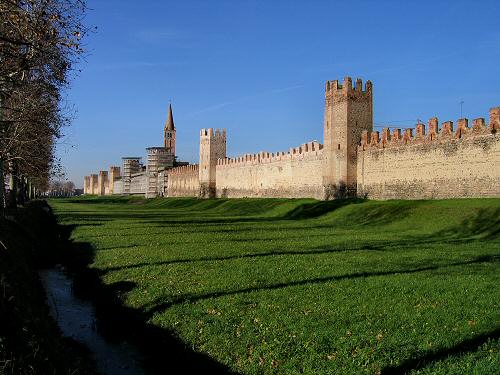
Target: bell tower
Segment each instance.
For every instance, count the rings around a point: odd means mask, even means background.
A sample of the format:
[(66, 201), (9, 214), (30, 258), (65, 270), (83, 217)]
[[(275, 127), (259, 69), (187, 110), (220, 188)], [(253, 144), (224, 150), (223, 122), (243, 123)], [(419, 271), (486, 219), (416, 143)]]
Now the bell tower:
[(171, 104), (170, 103), (169, 108), (168, 116), (167, 118), (164, 129), (164, 146), (167, 152), (175, 156), (176, 133), (173, 117)]

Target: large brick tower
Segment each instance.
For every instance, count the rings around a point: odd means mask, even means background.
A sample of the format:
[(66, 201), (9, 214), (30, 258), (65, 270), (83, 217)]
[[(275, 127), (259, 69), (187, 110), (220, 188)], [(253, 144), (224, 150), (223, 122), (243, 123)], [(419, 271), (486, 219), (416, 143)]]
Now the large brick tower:
[(325, 158), (323, 178), (326, 199), (349, 196), (354, 196), (356, 192), (357, 166), (357, 148), (361, 139), (362, 130), (373, 131), (373, 114), (372, 83), (367, 80), (364, 91), (361, 79), (357, 79), (353, 89), (351, 77), (346, 77), (342, 84), (335, 80), (326, 82), (324, 126), (324, 150)]
[(200, 154), (199, 173), (200, 191), (199, 196), (203, 198), (208, 198), (215, 197), (216, 191), (216, 167), (218, 159), (222, 159), (226, 157), (226, 129), (216, 129), (215, 131), (211, 128), (207, 129), (202, 129), (200, 132)]
[(164, 129), (164, 146), (167, 152), (175, 156), (176, 133), (173, 117), (171, 103), (169, 106), (169, 110), (167, 118)]

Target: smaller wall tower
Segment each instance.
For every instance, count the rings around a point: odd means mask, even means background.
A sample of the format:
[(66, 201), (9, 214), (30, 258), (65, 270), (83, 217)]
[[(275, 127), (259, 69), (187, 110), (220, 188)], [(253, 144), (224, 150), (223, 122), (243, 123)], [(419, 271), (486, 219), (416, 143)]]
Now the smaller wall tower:
[(91, 174), (89, 179), (90, 183), (89, 194), (91, 194), (93, 195), (98, 193), (98, 175), (96, 174)]
[(200, 197), (205, 198), (215, 197), (216, 191), (216, 170), (217, 160), (222, 159), (226, 157), (226, 129), (215, 129), (210, 128), (200, 130), (200, 158), (199, 169)]
[(84, 176), (84, 194), (90, 194), (90, 176)]
[(132, 175), (141, 171), (141, 157), (122, 157), (123, 167), (123, 194), (130, 194), (130, 190), (131, 178)]
[(114, 194), (115, 186), (114, 188), (115, 181), (117, 181), (120, 177), (120, 167), (116, 166), (111, 166), (109, 170), (109, 184), (108, 182), (109, 188), (109, 193), (110, 195)]
[(164, 170), (165, 168), (172, 167), (174, 163), (174, 155), (168, 151), (165, 147), (150, 147), (146, 149), (148, 154), (147, 169), (148, 186), (146, 194), (146, 198), (155, 198), (158, 194), (158, 178), (159, 172)]
[(168, 153), (175, 156), (176, 138), (176, 132), (173, 118), (172, 107), (170, 103), (169, 110), (164, 130), (164, 147)]
[(106, 171), (100, 171), (98, 175), (98, 187), (97, 194), (100, 195), (105, 195), (107, 190), (109, 181), (108, 180), (108, 172)]

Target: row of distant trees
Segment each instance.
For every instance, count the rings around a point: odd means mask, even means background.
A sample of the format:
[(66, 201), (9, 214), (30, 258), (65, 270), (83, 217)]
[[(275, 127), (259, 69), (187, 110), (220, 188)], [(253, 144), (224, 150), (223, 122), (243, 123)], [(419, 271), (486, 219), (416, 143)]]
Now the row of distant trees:
[(75, 184), (71, 181), (52, 180), (49, 185), (48, 191), (42, 192), (42, 196), (63, 197), (67, 197), (76, 195), (80, 195), (81, 189), (75, 189)]
[[(64, 91), (67, 87), (76, 63), (81, 59), (83, 51), (81, 42), (83, 37), (88, 31), (83, 25), (85, 3), (81, 0), (0, 0), (0, 210), (4, 213), (5, 208), (9, 205), (14, 207), (32, 195), (37, 190), (47, 190), (51, 176), (61, 172), (60, 165), (54, 154), (55, 143), (62, 135), (62, 129), (70, 123), (71, 115), (63, 100)], [(9, 196), (6, 195), (5, 183), (7, 179), (9, 186)]]

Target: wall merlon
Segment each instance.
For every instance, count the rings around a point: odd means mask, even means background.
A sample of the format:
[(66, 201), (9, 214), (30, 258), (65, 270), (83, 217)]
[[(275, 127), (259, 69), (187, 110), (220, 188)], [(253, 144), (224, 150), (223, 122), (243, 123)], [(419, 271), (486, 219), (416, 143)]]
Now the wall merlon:
[(478, 118), (473, 120), (473, 125), (472, 129), (473, 133), (482, 133), (486, 131), (485, 119), (483, 118)]
[(362, 79), (361, 78), (357, 78), (356, 80), (355, 87), (355, 91), (363, 91)]
[(462, 118), (457, 121), (457, 129), (455, 133), (455, 137), (457, 138), (461, 138), (468, 135), (469, 134), (468, 119), (466, 118)]
[(391, 139), (390, 130), (389, 128), (383, 128), (382, 133), (381, 144), (384, 148), (389, 144)]
[(403, 143), (406, 144), (411, 144), (413, 140), (413, 128), (408, 128), (404, 130), (403, 137)]
[(397, 128), (395, 128), (392, 133), (391, 140), (391, 145), (400, 145), (402, 141), (401, 129)]
[(438, 118), (436, 117), (432, 117), (434, 118), (429, 119), (428, 124), (429, 128), (428, 129), (428, 138), (430, 141), (435, 140), (437, 136), (439, 133), (439, 125)]
[(348, 77), (345, 77), (342, 85), (345, 92), (348, 92), (353, 90), (352, 79), (353, 78), (346, 76)]
[(421, 123), (417, 123), (416, 126), (416, 138), (419, 139), (423, 139), (425, 136), (425, 124)]
[(453, 134), (453, 122), (451, 121), (447, 121), (442, 123), (441, 130), (439, 134), (439, 135), (441, 138), (446, 137), (451, 137)]
[(500, 131), (500, 107), (494, 107), (490, 109), (489, 114), (490, 123), (489, 124), (489, 130), (493, 132)]
[(368, 145), (368, 132), (367, 130), (363, 130), (361, 134), (361, 144), (360, 144), (363, 148), (364, 150), (364, 146)]
[(200, 132), (200, 137), (203, 138), (212, 138), (213, 136), (213, 128), (202, 128)]
[(369, 80), (367, 80), (365, 84), (365, 92), (370, 93), (372, 92), (372, 82)]

